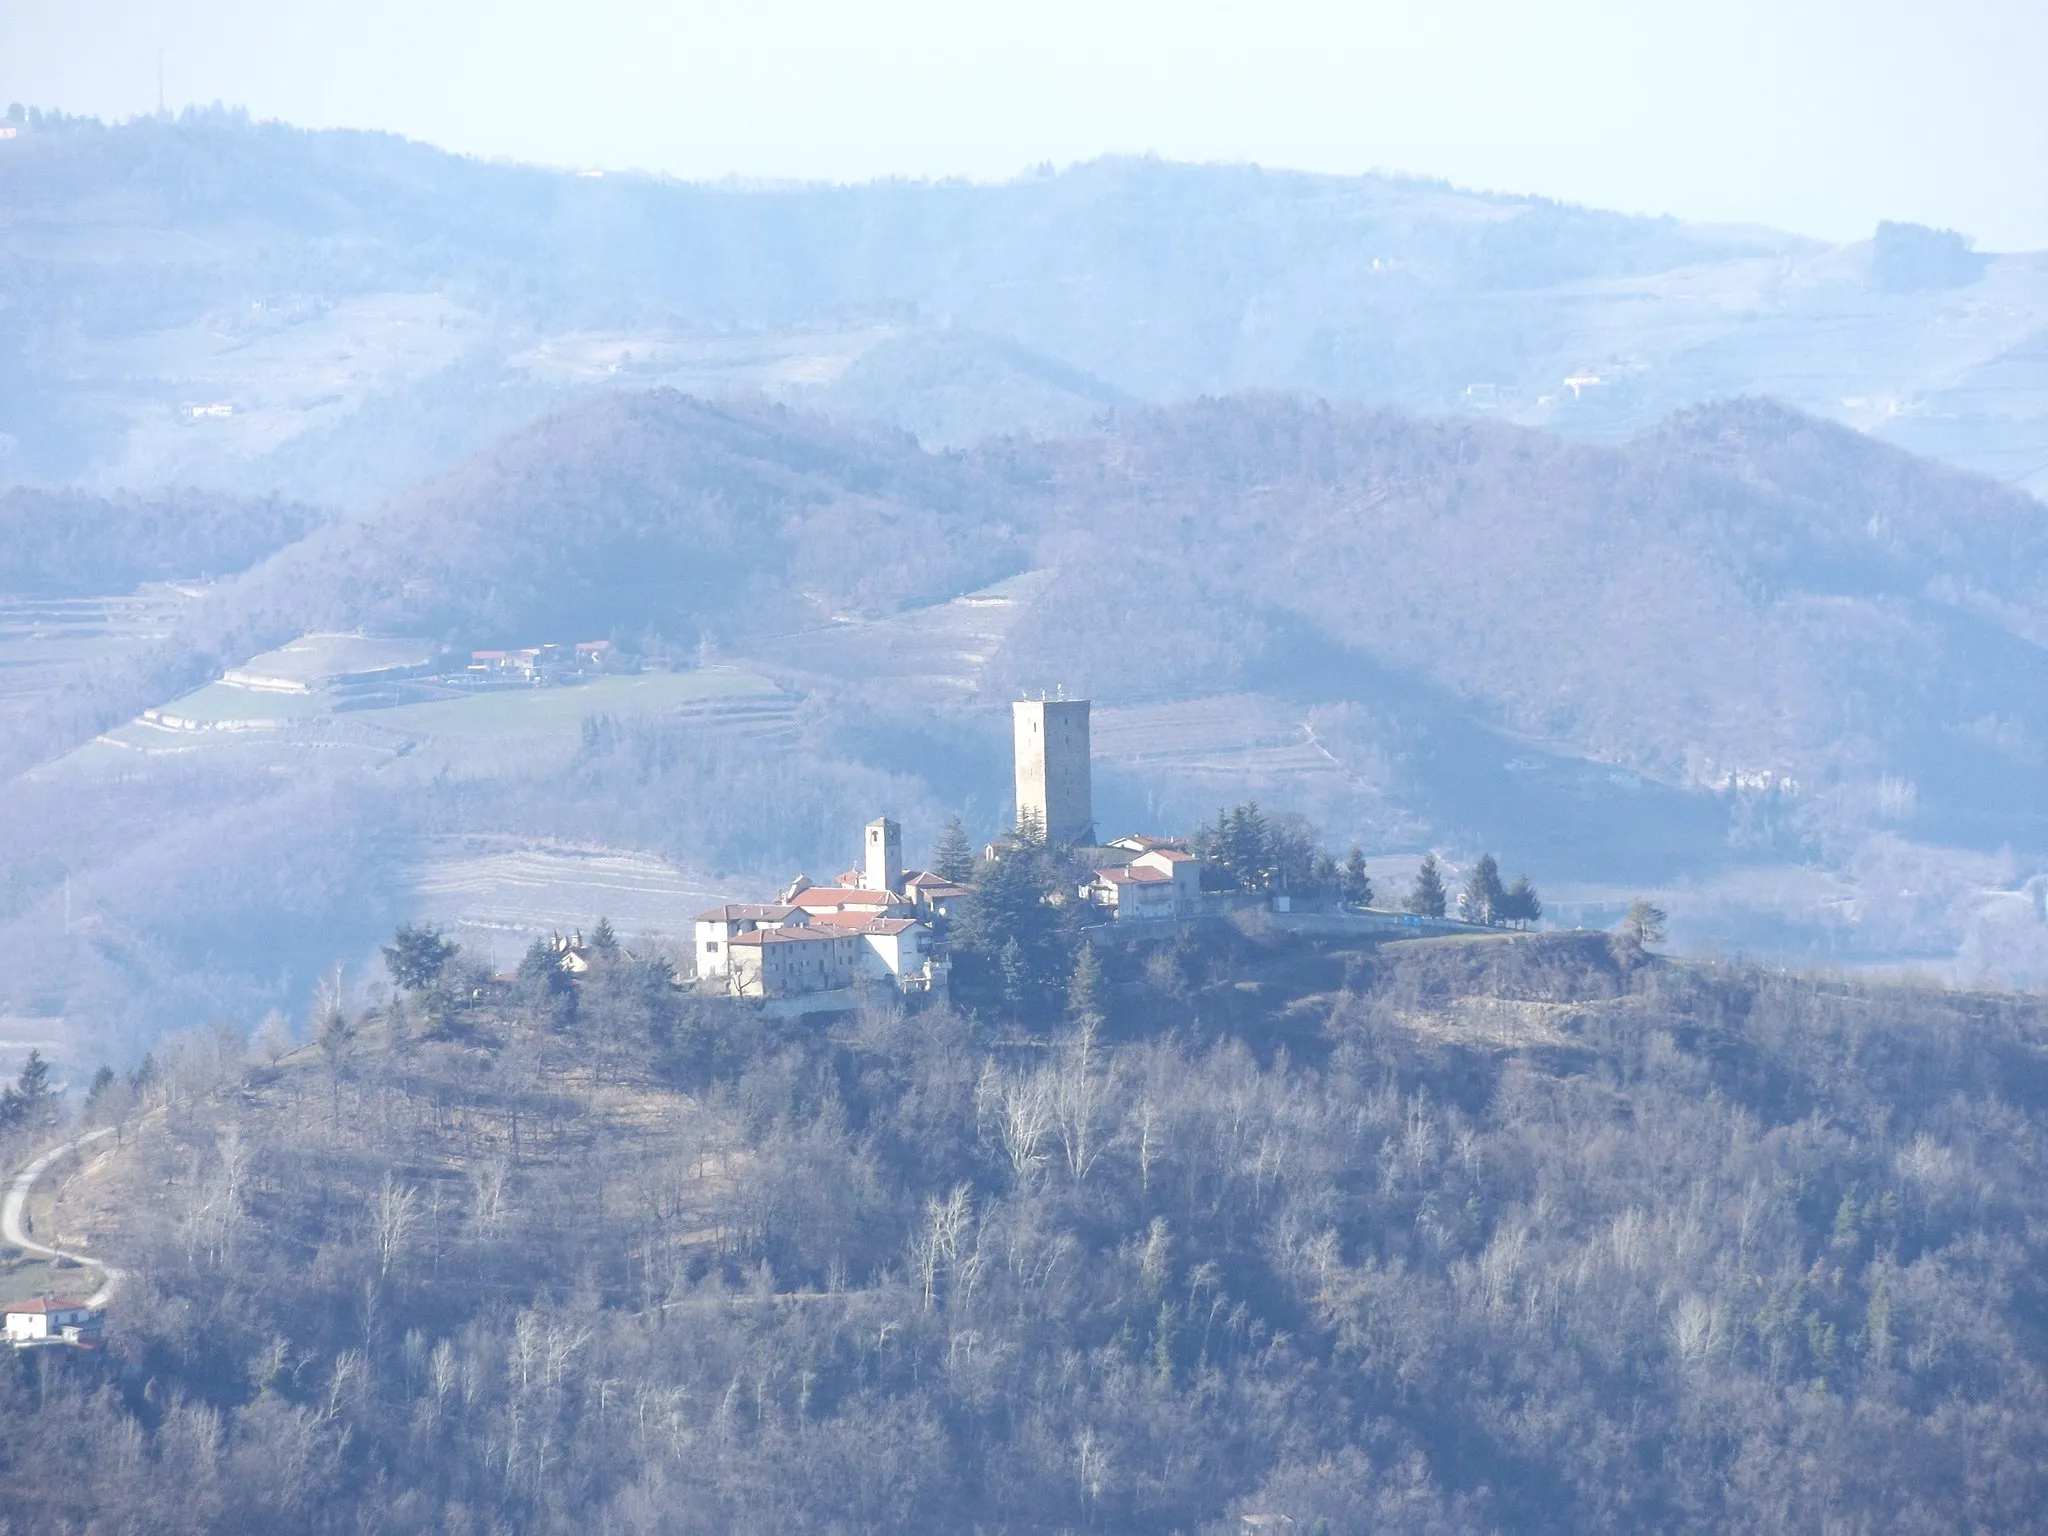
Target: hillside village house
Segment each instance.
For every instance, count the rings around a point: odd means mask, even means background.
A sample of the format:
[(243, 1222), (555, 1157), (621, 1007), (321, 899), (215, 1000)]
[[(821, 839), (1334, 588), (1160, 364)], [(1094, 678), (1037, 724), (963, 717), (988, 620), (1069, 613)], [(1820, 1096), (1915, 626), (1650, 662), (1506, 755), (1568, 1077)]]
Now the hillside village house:
[(730, 996), (772, 998), (841, 990), (860, 982), (891, 983), (905, 991), (944, 991), (947, 963), (935, 954), (933, 922), (964, 889), (926, 874), (901, 869), (901, 829), (887, 818), (879, 818), (865, 828), (865, 863), (823, 887), (799, 875), (773, 904), (728, 904), (698, 913), (693, 920), (693, 958), (699, 982), (721, 983)]
[(1079, 893), (1081, 898), (1120, 920), (1191, 917), (1201, 910), (1201, 863), (1194, 855), (1154, 838), (1133, 836), (1109, 845), (1127, 849), (1133, 844), (1152, 845), (1123, 865), (1096, 869)]
[(17, 1346), (59, 1340), (74, 1344), (90, 1342), (98, 1336), (98, 1317), (85, 1303), (74, 1299), (44, 1296), (6, 1303), (0, 1310), (0, 1326), (4, 1326), (4, 1338)]
[(735, 936), (727, 950), (726, 981), (732, 995), (745, 998), (768, 998), (836, 990), (854, 985), (863, 942), (860, 936), (841, 929), (806, 925), (757, 929)]

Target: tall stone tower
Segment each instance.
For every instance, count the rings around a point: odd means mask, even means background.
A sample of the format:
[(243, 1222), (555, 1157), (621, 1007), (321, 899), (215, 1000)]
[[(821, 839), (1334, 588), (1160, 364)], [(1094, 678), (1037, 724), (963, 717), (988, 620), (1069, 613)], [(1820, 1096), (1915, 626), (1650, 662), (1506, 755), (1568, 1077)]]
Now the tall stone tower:
[(1034, 817), (1052, 843), (1087, 844), (1094, 838), (1090, 757), (1089, 700), (1046, 700), (1041, 698), (1013, 703), (1016, 802), (1019, 823)]
[(901, 828), (892, 819), (882, 817), (868, 823), (865, 829), (865, 839), (862, 885), (865, 889), (894, 892), (903, 871)]

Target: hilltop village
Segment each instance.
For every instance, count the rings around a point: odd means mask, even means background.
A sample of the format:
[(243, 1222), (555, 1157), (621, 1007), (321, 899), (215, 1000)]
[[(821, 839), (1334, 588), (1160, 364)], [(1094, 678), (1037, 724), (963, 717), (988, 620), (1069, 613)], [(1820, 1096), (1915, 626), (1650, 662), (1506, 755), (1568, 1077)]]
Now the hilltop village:
[[(1477, 926), (1429, 914), (1377, 911), (1343, 899), (1302, 902), (1286, 891), (1246, 891), (1210, 878), (1211, 865), (1184, 840), (1136, 832), (1097, 842), (1092, 794), (1089, 700), (1020, 699), (1012, 705), (1016, 830), (984, 848), (984, 860), (995, 864), (1037, 844), (1072, 850), (1088, 869), (1085, 878), (1046, 899), (1073, 908), (1082, 935), (1094, 944), (1169, 939), (1194, 920), (1259, 907), (1280, 927), (1327, 934), (1452, 932)], [(892, 986), (907, 995), (943, 1000), (949, 993), (951, 965), (943, 942), (949, 922), (974, 888), (958, 875), (904, 867), (900, 825), (884, 815), (865, 825), (862, 862), (823, 886), (800, 874), (770, 902), (722, 905), (695, 914), (691, 955), (698, 984), (736, 998), (801, 1002), (800, 1012), (852, 1006), (862, 987)]]

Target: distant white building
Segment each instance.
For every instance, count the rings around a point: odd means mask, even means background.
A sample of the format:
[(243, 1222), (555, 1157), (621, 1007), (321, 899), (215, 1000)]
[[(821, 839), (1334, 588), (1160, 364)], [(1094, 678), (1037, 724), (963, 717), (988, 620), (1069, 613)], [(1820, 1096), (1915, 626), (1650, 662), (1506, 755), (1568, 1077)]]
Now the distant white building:
[(98, 1322), (96, 1314), (82, 1301), (51, 1296), (6, 1303), (0, 1310), (0, 1322), (4, 1322), (4, 1338), (17, 1345), (54, 1340), (78, 1343), (97, 1336)]
[[(1082, 898), (1120, 920), (1190, 917), (1199, 914), (1201, 903), (1200, 859), (1175, 847), (1155, 846), (1123, 865), (1096, 869), (1079, 893)], [(1136, 838), (1119, 840), (1118, 846), (1129, 846)]]

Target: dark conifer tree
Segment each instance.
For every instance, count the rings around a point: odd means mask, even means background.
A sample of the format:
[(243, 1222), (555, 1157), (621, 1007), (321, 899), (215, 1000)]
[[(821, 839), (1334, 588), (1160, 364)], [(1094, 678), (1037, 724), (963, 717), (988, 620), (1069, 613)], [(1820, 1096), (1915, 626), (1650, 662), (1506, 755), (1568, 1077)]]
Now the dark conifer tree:
[(942, 829), (934, 854), (934, 873), (955, 884), (966, 884), (972, 879), (974, 868), (974, 852), (958, 815), (948, 817)]
[(1439, 866), (1431, 852), (1425, 855), (1405, 904), (1408, 911), (1426, 917), (1441, 918), (1446, 914), (1447, 897)]
[(1466, 921), (1479, 924), (1492, 925), (1502, 920), (1501, 908), (1506, 893), (1500, 879), (1497, 861), (1489, 852), (1482, 855), (1468, 874), (1459, 898), (1460, 917)]
[(436, 983), (457, 952), (459, 946), (442, 938), (438, 929), (406, 923), (396, 929), (392, 943), (381, 949), (393, 983), (405, 991), (422, 991)]
[(1502, 921), (1532, 926), (1540, 920), (1543, 909), (1538, 893), (1525, 875), (1519, 877), (1506, 889), (1498, 915)]
[(1373, 886), (1367, 871), (1367, 862), (1360, 846), (1354, 842), (1343, 867), (1342, 890), (1344, 900), (1357, 906), (1370, 906), (1374, 897)]
[(1092, 943), (1083, 942), (1079, 947), (1067, 992), (1066, 1007), (1069, 1021), (1077, 1025), (1092, 1022), (1098, 1025), (1104, 1020), (1107, 989)]

